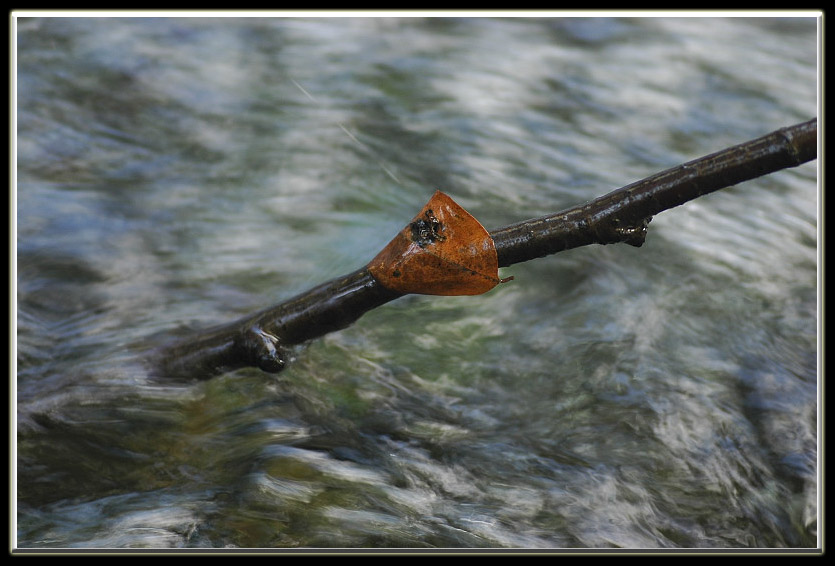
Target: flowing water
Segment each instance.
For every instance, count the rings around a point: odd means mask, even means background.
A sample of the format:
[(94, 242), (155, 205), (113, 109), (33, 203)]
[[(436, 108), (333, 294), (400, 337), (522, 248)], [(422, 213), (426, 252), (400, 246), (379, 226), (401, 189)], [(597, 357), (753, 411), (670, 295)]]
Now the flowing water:
[(573, 206), (671, 166), (816, 116), (816, 18), (92, 18), (26, 17), (17, 20), (16, 361), (16, 531), (18, 548), (406, 547), (411, 548), (794, 548), (818, 546), (818, 220), (817, 161), (745, 183), (657, 215), (642, 249), (623, 245), (585, 247), (501, 270), (516, 279), (480, 297), (405, 297), (368, 313), (353, 326), (299, 348), (287, 371), (273, 376), (250, 368), (197, 382), (151, 380), (139, 362), (142, 349), (270, 306), (368, 262), (439, 188), (447, 192), (490, 229)]

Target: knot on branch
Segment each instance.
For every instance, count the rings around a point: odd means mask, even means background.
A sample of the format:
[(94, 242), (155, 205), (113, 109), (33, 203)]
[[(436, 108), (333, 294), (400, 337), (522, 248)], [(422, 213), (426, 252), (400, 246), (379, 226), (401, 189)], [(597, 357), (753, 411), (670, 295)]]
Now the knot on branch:
[(286, 355), (279, 345), (279, 339), (275, 336), (264, 331), (256, 326), (242, 330), (239, 345), (251, 365), (255, 366), (268, 373), (277, 373), (283, 370), (286, 363)]
[(645, 241), (648, 225), (653, 216), (648, 216), (635, 223), (625, 223), (616, 217), (612, 221), (612, 228), (615, 235), (614, 242), (623, 242), (636, 247), (641, 247)]

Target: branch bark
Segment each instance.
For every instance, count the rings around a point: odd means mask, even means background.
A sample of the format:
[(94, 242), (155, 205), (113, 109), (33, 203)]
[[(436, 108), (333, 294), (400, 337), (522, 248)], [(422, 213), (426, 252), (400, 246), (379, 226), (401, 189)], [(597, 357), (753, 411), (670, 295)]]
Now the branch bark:
[(621, 188), (587, 203), (558, 213), (522, 222), (491, 232), (498, 254), (500, 267), (506, 266), (592, 243), (606, 244), (621, 242), (639, 246), (643, 243), (648, 223), (654, 215), (709, 193), (786, 168), (793, 167), (815, 159), (817, 155), (817, 120), (813, 119), (806, 122), (780, 129), (761, 137), (677, 166)]
[[(500, 268), (584, 245), (622, 243), (639, 246), (644, 242), (648, 224), (654, 215), (709, 193), (755, 178), (817, 159), (817, 119), (812, 119), (666, 170), (586, 203), (557, 213), (517, 223), (492, 232)], [(404, 295), (384, 287), (363, 267), (352, 273), (320, 285), (285, 302), (238, 321), (206, 331), (158, 350), (150, 358), (153, 373), (161, 377), (206, 378), (242, 367), (253, 366), (271, 373), (282, 371), (289, 357), (286, 348), (349, 326), (365, 313)]]

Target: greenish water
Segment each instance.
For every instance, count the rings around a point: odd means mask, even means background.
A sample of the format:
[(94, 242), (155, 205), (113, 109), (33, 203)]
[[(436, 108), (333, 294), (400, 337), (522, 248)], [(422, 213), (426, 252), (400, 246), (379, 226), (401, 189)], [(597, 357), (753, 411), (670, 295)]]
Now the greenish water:
[(193, 384), (151, 381), (137, 361), (143, 347), (251, 313), (367, 263), (439, 188), (449, 193), (489, 229), (573, 206), (660, 170), (816, 116), (816, 21), (812, 18), (297, 19), (293, 18), (25, 18), (17, 20), (16, 538), (18, 548), (385, 547), (430, 548), (815, 548), (817, 540), (817, 162), (771, 175), (662, 213), (652, 221), (646, 245), (581, 248), (502, 270), (516, 279), (480, 297), (406, 297), (367, 314), (356, 325), (300, 348), (288, 370), (274, 377), (250, 368)]

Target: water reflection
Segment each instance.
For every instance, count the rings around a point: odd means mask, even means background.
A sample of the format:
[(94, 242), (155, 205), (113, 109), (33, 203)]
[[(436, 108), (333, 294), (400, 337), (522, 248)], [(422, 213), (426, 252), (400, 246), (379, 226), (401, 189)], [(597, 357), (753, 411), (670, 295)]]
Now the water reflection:
[(814, 163), (713, 195), (653, 219), (645, 247), (589, 247), (509, 269), (516, 280), (476, 299), (407, 297), (367, 314), (356, 326), (299, 348), (290, 369), (274, 378), (251, 368), (199, 383), (151, 383), (135, 356), (144, 346), (253, 312), (368, 262), (438, 188), (450, 193), (489, 229), (570, 206), (672, 165), (814, 116), (816, 99), (815, 19), (517, 19), (27, 18), (18, 20), (17, 445), (18, 544), (22, 547), (805, 547), (817, 545), (816, 171)]

